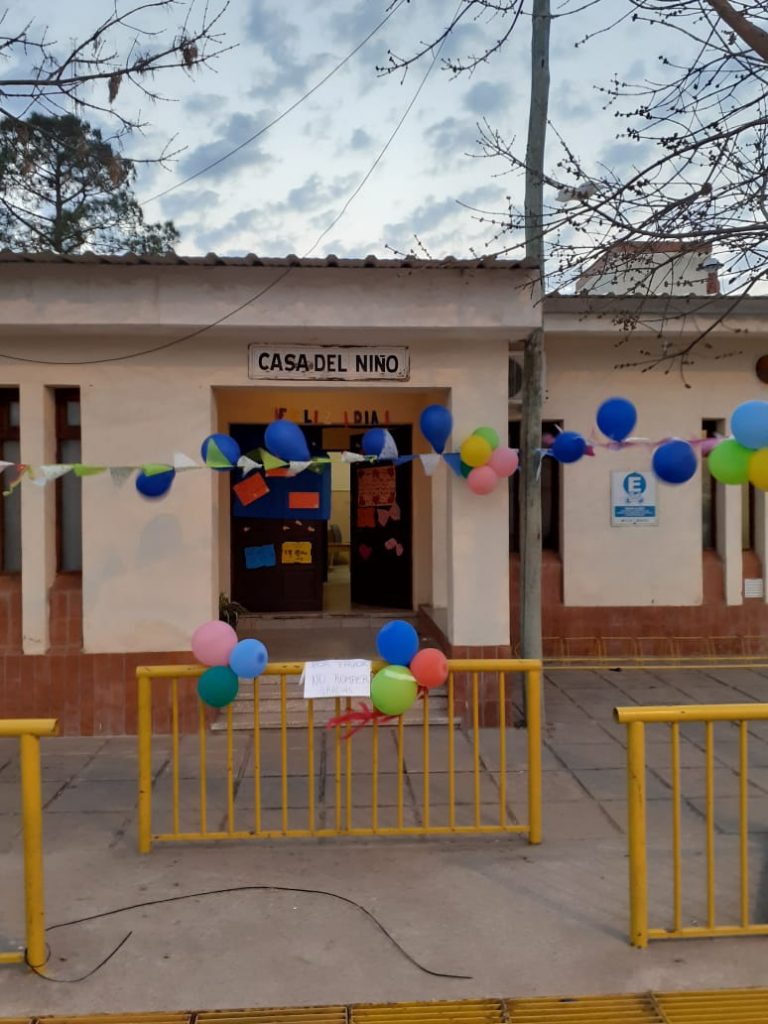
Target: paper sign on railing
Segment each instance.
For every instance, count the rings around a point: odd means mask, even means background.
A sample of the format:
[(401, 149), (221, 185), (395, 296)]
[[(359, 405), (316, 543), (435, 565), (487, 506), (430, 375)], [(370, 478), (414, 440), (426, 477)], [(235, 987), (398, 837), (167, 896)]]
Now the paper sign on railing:
[(301, 678), (304, 688), (304, 699), (343, 697), (370, 697), (371, 661), (359, 659), (351, 660), (330, 660), (305, 663)]

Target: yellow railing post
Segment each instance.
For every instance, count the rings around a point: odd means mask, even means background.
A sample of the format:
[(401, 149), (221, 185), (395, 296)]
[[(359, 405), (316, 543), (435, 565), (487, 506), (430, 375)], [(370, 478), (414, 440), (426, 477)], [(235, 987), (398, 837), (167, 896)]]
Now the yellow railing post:
[(645, 751), (644, 722), (634, 721), (628, 724), (627, 764), (630, 903), (630, 940), (632, 945), (639, 948), (646, 948), (648, 940), (647, 873), (645, 781)]
[(151, 745), (152, 723), (151, 702), (152, 696), (150, 675), (146, 672), (138, 672), (138, 760), (139, 774), (138, 813), (139, 853), (145, 854), (151, 851), (151, 818), (152, 814), (151, 803), (152, 799), (151, 788)]
[(37, 735), (21, 734), (20, 742), (23, 834), (25, 882), (26, 956), (30, 967), (40, 970), (46, 963), (42, 837), (42, 809), (40, 755), (40, 739)]
[(529, 844), (540, 844), (542, 836), (542, 784), (541, 773), (542, 769), (541, 754), (541, 668), (532, 668), (526, 673), (528, 764), (528, 798)]

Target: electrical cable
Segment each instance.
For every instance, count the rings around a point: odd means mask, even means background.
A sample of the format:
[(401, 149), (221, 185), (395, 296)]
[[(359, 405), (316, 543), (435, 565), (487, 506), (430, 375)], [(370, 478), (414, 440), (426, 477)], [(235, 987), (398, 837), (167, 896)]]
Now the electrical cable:
[[(473, 980), (471, 976), (434, 971), (426, 967), (407, 951), (372, 912), (350, 897), (326, 890), (274, 885), (246, 885), (218, 889), (206, 890), (139, 902), (52, 925), (45, 928), (48, 932), (106, 918), (130, 911), (197, 898), (245, 892), (275, 892), (322, 896), (340, 901), (355, 908), (365, 915), (408, 962), (422, 972), (433, 977), (451, 980)], [(128, 932), (112, 952), (90, 971), (81, 977), (71, 979), (50, 977), (39, 968), (30, 964), (25, 950), (25, 962), (37, 976), (54, 983), (76, 983), (89, 978), (108, 962), (125, 944), (133, 933)], [(46, 965), (50, 959), (50, 950), (48, 946)]]
[(399, 0), (384, 17), (352, 51), (348, 54), (314, 85), (290, 106), (248, 138), (223, 155), (192, 174), (162, 191), (140, 202), (142, 206), (155, 201), (201, 176), (242, 150), (263, 135), (309, 98), (343, 67), (346, 63), (360, 51), (368, 42), (390, 19), (407, 0)]

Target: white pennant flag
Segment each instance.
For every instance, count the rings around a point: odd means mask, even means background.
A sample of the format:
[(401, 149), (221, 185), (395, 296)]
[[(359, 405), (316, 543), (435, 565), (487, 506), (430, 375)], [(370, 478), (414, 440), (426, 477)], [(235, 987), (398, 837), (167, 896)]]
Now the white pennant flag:
[(192, 458), (181, 452), (174, 453), (172, 465), (175, 470), (182, 470), (195, 468), (199, 468), (199, 465)]
[(424, 471), (427, 476), (432, 476), (441, 458), (440, 454), (433, 453), (428, 454), (422, 454), (418, 456), (422, 464)]
[(38, 466), (37, 470), (41, 475), (44, 482), (55, 480), (61, 477), (67, 473), (72, 469), (72, 465), (66, 464), (51, 464)]
[(0, 474), (10, 467), (14, 466), (16, 463), (0, 460)]
[(110, 467), (109, 471), (111, 479), (116, 485), (121, 486), (128, 480), (135, 470), (135, 467), (123, 466), (121, 467)]
[(290, 461), (287, 475), (290, 477), (294, 477), (309, 468), (311, 464), (311, 460), (309, 461)]
[(385, 437), (384, 444), (379, 457), (383, 459), (396, 459), (399, 453), (393, 437), (388, 430), (384, 430)]
[(252, 459), (246, 455), (242, 455), (238, 460), (236, 464), (238, 468), (242, 469), (244, 474), (247, 474), (254, 470), (262, 468), (262, 464)]
[(367, 457), (360, 454), (347, 451), (341, 453), (341, 462), (352, 463), (367, 461)]

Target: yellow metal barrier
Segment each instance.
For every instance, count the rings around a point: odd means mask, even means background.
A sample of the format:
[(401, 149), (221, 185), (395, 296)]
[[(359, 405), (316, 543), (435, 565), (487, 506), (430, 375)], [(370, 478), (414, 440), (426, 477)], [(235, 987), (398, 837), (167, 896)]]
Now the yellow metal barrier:
[[(198, 701), (197, 749), (192, 760), (183, 749), (192, 738), (180, 734), (180, 688), (194, 685), (204, 669), (199, 666), (138, 667), (139, 852), (148, 853), (153, 842), (345, 836), (406, 836), (493, 833), (522, 833), (534, 844), (541, 842), (541, 662), (531, 660), (455, 660), (449, 662), (446, 726), (430, 725), (430, 695), (421, 698), (421, 725), (405, 728), (402, 717), (390, 726), (375, 722), (348, 740), (341, 725), (328, 730), (324, 723), (351, 708), (351, 700), (305, 701), (304, 726), (295, 730), (288, 727), (288, 678), (301, 676), (302, 663), (268, 664), (262, 678), (252, 681), (253, 709), (248, 731), (251, 750), (246, 754), (250, 773), (236, 767), (232, 706), (226, 709), (226, 728), (220, 752), (210, 748), (220, 738), (209, 734), (204, 706)], [(169, 791), (166, 803), (171, 828), (153, 833), (153, 802), (159, 792), (152, 779), (153, 699), (162, 688), (161, 701), (170, 703)], [(507, 675), (522, 674), (525, 678), (527, 721), (527, 751), (509, 750)], [(527, 821), (508, 807), (510, 775), (527, 775)], [(270, 688), (276, 689), (279, 706), (278, 729), (263, 728), (260, 699)], [(210, 827), (212, 782), (218, 790), (220, 826)], [(482, 730), (483, 711), (489, 704), (498, 706), (498, 724)], [(197, 807), (193, 820), (182, 798), (182, 790), (195, 793)], [(456, 726), (457, 711), (464, 710), (472, 724), (468, 732)], [(237, 822), (243, 801), (248, 804), (246, 827)], [(414, 741), (420, 741), (421, 755), (414, 772)], [(213, 753), (219, 755), (212, 778), (208, 763)], [(523, 749), (525, 733), (521, 731), (519, 747)]]
[(31, 967), (41, 969), (46, 962), (42, 836), (42, 809), (40, 755), (40, 738), (58, 733), (58, 722), (52, 719), (0, 719), (0, 738), (19, 738), (20, 752), (25, 891), (25, 922), (26, 938), (25, 951), (0, 952), (0, 964), (14, 964), (28, 962)]
[[(679, 938), (728, 937), (747, 935), (768, 935), (768, 923), (750, 923), (749, 901), (748, 752), (748, 722), (768, 721), (768, 703), (627, 707), (615, 708), (616, 721), (627, 726), (627, 782), (629, 854), (630, 936), (631, 944), (644, 949), (650, 939)], [(645, 726), (659, 723), (670, 724), (672, 805), (672, 926), (668, 928), (648, 928), (648, 852), (646, 786)], [(682, 914), (681, 787), (681, 747), (680, 726), (685, 723), (704, 723), (705, 849), (706, 924), (684, 925)], [(716, 722), (738, 724), (738, 773), (739, 923), (717, 924), (716, 913), (715, 868), (715, 764), (714, 726)]]

